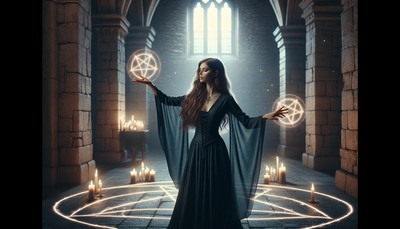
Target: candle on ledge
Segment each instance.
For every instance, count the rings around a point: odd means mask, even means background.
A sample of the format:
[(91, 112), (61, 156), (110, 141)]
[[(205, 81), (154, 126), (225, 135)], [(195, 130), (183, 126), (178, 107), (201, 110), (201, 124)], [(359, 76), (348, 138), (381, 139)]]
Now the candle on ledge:
[(102, 182), (100, 178), (99, 181), (99, 185), (98, 189), (99, 197), (102, 197)]
[(130, 172), (131, 178), (130, 183), (133, 184), (135, 184), (137, 181), (137, 173), (136, 169), (134, 169)]
[(315, 195), (314, 191), (315, 192), (314, 184), (312, 183), (310, 195), (310, 202), (313, 203), (315, 202), (314, 195)]
[(99, 181), (97, 168), (95, 171), (95, 183), (94, 181), (95, 192), (98, 193), (98, 188), (99, 182), (98, 184)]
[(264, 184), (269, 184), (270, 178), (270, 176), (267, 172), (264, 176)]
[(155, 180), (155, 170), (151, 169), (149, 177), (149, 181), (152, 182), (156, 181)]
[(91, 201), (95, 200), (95, 187), (92, 180), (91, 181), (88, 187), (88, 197), (89, 201)]

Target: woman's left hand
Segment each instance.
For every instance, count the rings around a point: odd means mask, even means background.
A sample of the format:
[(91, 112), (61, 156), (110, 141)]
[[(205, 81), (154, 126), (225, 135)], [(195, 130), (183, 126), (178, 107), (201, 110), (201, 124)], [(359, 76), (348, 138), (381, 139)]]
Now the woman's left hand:
[(284, 106), (281, 107), (275, 111), (267, 114), (265, 114), (261, 117), (265, 119), (278, 120), (278, 118), (282, 118), (285, 117), (288, 112), (288, 108)]

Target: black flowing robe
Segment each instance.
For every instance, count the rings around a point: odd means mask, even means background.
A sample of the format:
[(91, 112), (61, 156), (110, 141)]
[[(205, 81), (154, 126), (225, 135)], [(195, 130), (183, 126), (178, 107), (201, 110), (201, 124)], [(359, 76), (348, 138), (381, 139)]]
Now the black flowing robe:
[[(253, 198), (256, 191), (260, 171), (265, 125), (265, 120), (261, 116), (250, 118), (240, 108), (232, 96), (223, 94), (217, 99), (208, 112), (201, 111), (195, 127), (195, 134), (189, 146), (188, 141), (188, 132), (182, 129), (180, 115), (181, 103), (186, 96), (172, 97), (166, 95), (157, 88), (156, 103), (159, 136), (161, 146), (166, 156), (169, 173), (175, 185), (179, 190), (176, 202), (168, 228), (230, 228), (242, 228), (240, 220), (249, 216), (253, 205)], [(229, 118), (229, 151), (219, 133), (220, 124), (226, 114)]]

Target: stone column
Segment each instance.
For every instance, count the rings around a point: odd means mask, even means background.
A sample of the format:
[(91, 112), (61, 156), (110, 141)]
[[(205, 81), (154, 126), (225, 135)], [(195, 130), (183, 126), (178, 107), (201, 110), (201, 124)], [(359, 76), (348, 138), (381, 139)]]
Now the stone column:
[(342, 87), (341, 64), (341, 35), (340, 14), (342, 9), (340, 0), (304, 0), (299, 4), (303, 11), (302, 17), (305, 19), (306, 27), (306, 134), (306, 151), (302, 157), (302, 163), (306, 166), (320, 171), (333, 172), (340, 167), (340, 158), (338, 152), (340, 145), (341, 113), (341, 95)]
[[(289, 94), (295, 95), (304, 101), (305, 93), (305, 89), (304, 85), (305, 79), (305, 25), (292, 25), (290, 26), (279, 26), (274, 32), (276, 42), (279, 49), (280, 79), (280, 96), (291, 95)], [(291, 128), (280, 127), (280, 142), (278, 146), (278, 153), (283, 156), (300, 160), (305, 150), (305, 122), (303, 122)]]
[(94, 129), (95, 127), (95, 157), (96, 161), (110, 163), (116, 163), (124, 161), (126, 159), (121, 149), (120, 138), (119, 134), (120, 128), (120, 119), (125, 116), (125, 37), (128, 31), (129, 23), (123, 15), (105, 12), (93, 15), (93, 22), (95, 41), (94, 47), (95, 51), (94, 69), (95, 85), (94, 89), (96, 97), (95, 102), (96, 115)]
[(341, 16), (342, 20), (342, 70), (344, 86), (342, 93), (342, 117), (341, 144), (340, 152), (341, 160), (341, 165), (340, 169), (336, 171), (335, 181), (337, 188), (358, 199), (358, 2), (349, 0), (342, 1), (343, 7), (343, 12)]
[(58, 149), (58, 78), (58, 62), (57, 25), (57, 6), (56, 2), (50, 0), (42, 1), (43, 7), (42, 34), (42, 67), (43, 71), (42, 76), (42, 184), (45, 186), (55, 186), (57, 183)]
[(91, 88), (92, 84), (91, 73), (91, 42), (92, 36), (90, 15), (91, 9), (91, 2), (88, 0), (71, 0), (65, 1), (61, 0), (57, 2), (57, 27), (58, 55), (58, 144), (59, 151), (58, 164), (58, 176), (59, 184), (79, 184), (87, 182), (90, 178), (94, 176), (95, 164), (93, 158), (92, 125), (91, 97), (92, 93)]
[[(127, 79), (126, 92), (127, 95), (126, 100), (126, 111), (127, 117), (133, 115), (134, 115), (135, 119), (143, 121), (145, 129), (149, 129), (149, 105), (148, 101), (150, 96), (155, 97), (148, 87), (148, 86), (141, 84), (131, 83), (131, 79), (127, 73), (126, 75)], [(155, 30), (151, 27), (131, 26), (129, 29), (129, 33), (126, 39), (126, 60), (128, 60), (132, 53), (138, 50), (143, 49), (151, 49), (154, 40), (155, 34)]]

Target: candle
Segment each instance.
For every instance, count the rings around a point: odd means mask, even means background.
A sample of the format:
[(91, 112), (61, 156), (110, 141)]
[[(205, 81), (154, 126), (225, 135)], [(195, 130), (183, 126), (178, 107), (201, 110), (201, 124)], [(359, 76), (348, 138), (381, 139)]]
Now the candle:
[(313, 203), (315, 202), (314, 196), (316, 194), (314, 193), (315, 191), (313, 183), (312, 183), (310, 195), (310, 202)]
[(282, 162), (280, 169), (279, 167), (279, 182), (282, 183), (286, 183), (286, 168), (283, 164)]
[(150, 171), (148, 167), (146, 167), (145, 172), (145, 176), (144, 174), (145, 178), (145, 180), (147, 183), (150, 179)]
[(152, 169), (151, 169), (149, 177), (149, 181), (152, 182), (156, 181), (155, 180), (155, 171)]
[(99, 197), (102, 197), (102, 182), (100, 178), (99, 181), (99, 188), (98, 189)]
[(269, 184), (270, 178), (270, 176), (267, 172), (264, 176), (264, 184)]
[(133, 184), (135, 184), (137, 181), (137, 172), (134, 168), (130, 173), (131, 177), (130, 183)]
[(279, 158), (280, 157), (276, 156), (276, 171), (277, 173), (275, 174), (275, 178), (278, 182), (279, 180)]
[(143, 174), (141, 170), (139, 173), (139, 181), (143, 181)]
[(89, 201), (91, 201), (95, 200), (95, 187), (92, 180), (91, 181), (88, 187), (88, 197)]
[(98, 180), (99, 182), (98, 178), (99, 180), (98, 176), (98, 172), (96, 168), (95, 173), (95, 181), (94, 185), (95, 189), (95, 192), (98, 193), (97, 189), (98, 191)]

